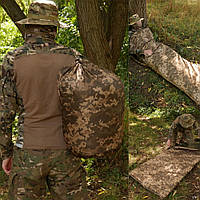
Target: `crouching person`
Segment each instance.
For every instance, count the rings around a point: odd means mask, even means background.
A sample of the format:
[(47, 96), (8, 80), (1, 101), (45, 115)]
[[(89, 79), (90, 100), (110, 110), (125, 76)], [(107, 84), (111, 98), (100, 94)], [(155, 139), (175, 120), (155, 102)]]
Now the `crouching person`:
[[(167, 148), (173, 147), (177, 145), (181, 145), (186, 146), (195, 139), (198, 140), (200, 139), (200, 128), (198, 123), (194, 117), (190, 114), (183, 114), (179, 116), (173, 121), (173, 122), (170, 129), (167, 144)], [(195, 134), (196, 134), (196, 138), (194, 138)]]

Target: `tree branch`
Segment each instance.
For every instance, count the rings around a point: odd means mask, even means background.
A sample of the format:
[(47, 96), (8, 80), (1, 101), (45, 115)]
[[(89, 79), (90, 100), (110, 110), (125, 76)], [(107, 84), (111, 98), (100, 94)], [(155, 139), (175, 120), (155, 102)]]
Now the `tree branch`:
[(25, 30), (25, 29), (24, 25), (16, 24), (16, 22), (27, 17), (25, 15), (23, 12), (20, 8), (18, 4), (17, 4), (15, 0), (0, 0), (0, 4), (5, 11), (8, 15), (18, 28), (22, 34), (24, 38)]

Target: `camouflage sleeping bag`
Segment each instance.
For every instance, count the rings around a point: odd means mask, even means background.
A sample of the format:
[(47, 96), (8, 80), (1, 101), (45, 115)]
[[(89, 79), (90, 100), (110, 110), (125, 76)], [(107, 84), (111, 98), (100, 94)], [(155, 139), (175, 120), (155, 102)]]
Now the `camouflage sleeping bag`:
[(76, 155), (84, 157), (103, 156), (105, 152), (116, 149), (121, 144), (124, 133), (123, 121), (124, 111), (124, 88), (122, 82), (115, 74), (104, 69), (102, 69), (84, 59), (77, 58), (74, 64), (70, 66), (66, 66), (60, 71), (58, 79), (58, 87), (63, 113), (63, 126), (64, 134), (67, 145)]

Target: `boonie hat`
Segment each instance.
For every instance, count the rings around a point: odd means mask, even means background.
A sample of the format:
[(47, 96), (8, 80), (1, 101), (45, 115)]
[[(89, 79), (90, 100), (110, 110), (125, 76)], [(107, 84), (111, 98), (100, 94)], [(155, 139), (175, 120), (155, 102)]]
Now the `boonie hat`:
[(21, 20), (16, 22), (16, 23), (21, 24), (28, 24), (43, 25), (47, 25), (60, 26), (60, 24), (58, 20), (58, 9), (54, 1), (48, 0), (35, 0), (30, 6), (28, 12), (27, 18)]
[(190, 114), (184, 114), (179, 117), (179, 121), (180, 125), (184, 128), (188, 128), (192, 126), (194, 124), (195, 120), (195, 118)]
[(145, 18), (140, 18), (138, 14), (136, 14), (132, 15), (129, 19), (129, 25), (133, 25), (138, 22), (141, 21), (145, 20), (143, 19)]

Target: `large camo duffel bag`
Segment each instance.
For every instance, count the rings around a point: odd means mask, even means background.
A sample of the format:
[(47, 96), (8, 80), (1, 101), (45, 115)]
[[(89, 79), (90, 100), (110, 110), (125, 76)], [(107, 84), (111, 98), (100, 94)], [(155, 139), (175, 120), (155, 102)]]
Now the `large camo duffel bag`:
[(122, 142), (122, 140), (124, 133), (123, 121), (124, 113), (124, 89), (123, 84), (119, 78), (113, 73), (99, 67), (91, 63), (85, 59), (77, 58), (75, 63), (71, 66), (66, 66), (60, 71), (58, 79), (58, 87), (63, 113), (63, 127), (64, 135), (67, 145), (76, 155), (84, 157), (102, 156), (108, 151), (117, 149)]

